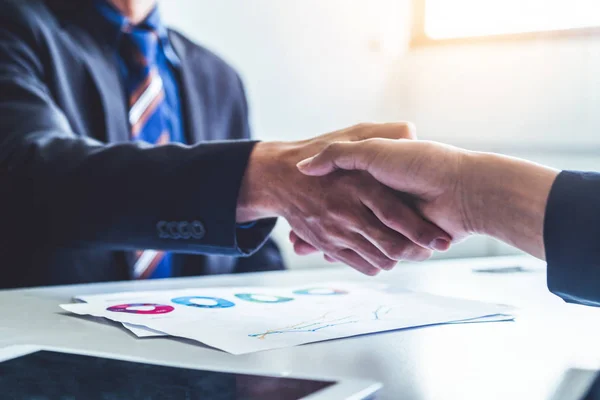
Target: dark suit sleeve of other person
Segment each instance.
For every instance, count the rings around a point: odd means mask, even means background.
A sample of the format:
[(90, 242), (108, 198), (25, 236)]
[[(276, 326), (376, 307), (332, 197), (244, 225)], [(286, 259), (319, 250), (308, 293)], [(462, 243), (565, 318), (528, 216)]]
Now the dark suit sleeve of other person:
[(596, 306), (600, 306), (600, 173), (564, 171), (559, 174), (554, 183), (549, 196), (546, 211), (544, 227), (544, 240), (548, 270), (547, 276), (549, 289), (568, 302)]
[[(2, 224), (1, 247), (20, 242), (29, 242), (34, 246), (52, 246), (65, 248), (134, 249), (146, 248), (193, 253), (220, 254), (239, 256), (252, 254), (265, 242), (274, 224), (274, 220), (259, 221), (253, 228), (241, 230), (236, 226), (236, 211), (238, 192), (254, 142), (246, 140), (185, 146), (176, 144), (155, 147), (134, 143), (121, 143), (106, 145), (79, 133), (56, 103), (53, 87), (61, 70), (61, 66), (68, 58), (56, 57), (51, 39), (57, 33), (43, 32), (52, 28), (38, 21), (39, 14), (31, 13), (17, 1), (1, 0), (2, 14), (0, 18), (0, 119), (2, 126), (0, 133), (0, 191), (2, 198), (0, 217)], [(68, 81), (77, 77), (58, 77)]]

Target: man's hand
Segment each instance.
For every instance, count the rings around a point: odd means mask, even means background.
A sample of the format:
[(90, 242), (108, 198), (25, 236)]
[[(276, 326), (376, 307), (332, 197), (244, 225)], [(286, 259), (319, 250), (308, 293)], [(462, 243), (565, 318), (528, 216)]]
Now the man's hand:
[(282, 216), (289, 222), (298, 238), (306, 245), (305, 249), (317, 249), (325, 253), (328, 259), (341, 261), (366, 274), (373, 275), (384, 269), (391, 269), (399, 259), (420, 260), (428, 258), (435, 247), (442, 250), (448, 248), (451, 238), (447, 233), (423, 218), (393, 190), (378, 182), (367, 173), (340, 171), (320, 178), (302, 175), (295, 166), (298, 162), (321, 151), (336, 141), (358, 141), (376, 137), (395, 139), (413, 139), (414, 135), (412, 127), (406, 123), (380, 125), (370, 124), (359, 125), (309, 140), (292, 143), (258, 143), (250, 158), (238, 201), (238, 223), (273, 216)]
[(544, 257), (543, 238), (543, 221), (547, 198), (558, 171), (529, 162), (500, 155), (472, 152), (434, 142), (380, 139), (371, 139), (360, 142), (345, 142), (332, 144), (315, 156), (299, 163), (298, 168), (304, 173), (311, 176), (323, 176), (343, 170), (365, 171), (388, 187), (415, 196), (417, 209), (428, 219), (450, 234), (455, 242), (473, 233), (488, 234), (539, 257)]

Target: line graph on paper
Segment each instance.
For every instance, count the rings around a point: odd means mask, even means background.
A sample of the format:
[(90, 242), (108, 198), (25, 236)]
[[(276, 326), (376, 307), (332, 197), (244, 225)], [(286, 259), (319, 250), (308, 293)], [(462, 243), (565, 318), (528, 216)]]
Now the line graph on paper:
[(259, 333), (248, 334), (249, 337), (256, 338), (263, 341), (272, 335), (278, 335), (300, 333), (314, 333), (323, 330), (334, 328), (343, 325), (362, 323), (385, 320), (394, 307), (381, 305), (368, 310), (359, 310), (352, 313), (344, 315), (339, 312), (329, 311), (317, 318), (281, 327), (269, 329)]
[(380, 320), (384, 319), (386, 315), (388, 315), (393, 308), (388, 306), (381, 305), (376, 308), (372, 313), (373, 319), (376, 320)]

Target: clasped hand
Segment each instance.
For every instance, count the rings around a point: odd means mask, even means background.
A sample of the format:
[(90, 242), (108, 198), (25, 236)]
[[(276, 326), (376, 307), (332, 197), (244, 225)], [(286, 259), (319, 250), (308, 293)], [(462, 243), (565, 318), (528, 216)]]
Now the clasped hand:
[[(321, 177), (345, 171), (362, 171), (390, 189), (409, 195), (415, 208), (425, 219), (434, 223), (451, 237), (453, 244), (472, 234), (481, 234), (493, 237), (539, 258), (545, 258), (544, 221), (548, 198), (559, 171), (520, 159), (491, 153), (474, 152), (439, 143), (414, 140), (393, 140), (382, 138), (371, 138), (363, 141), (349, 141), (330, 144), (316, 155), (300, 162), (297, 168), (308, 176)], [(305, 253), (315, 251), (319, 248), (303, 241), (300, 236), (292, 235), (295, 247)], [(394, 219), (399, 215), (394, 208), (387, 209), (387, 218)], [(405, 225), (401, 231), (411, 238), (407, 231), (418, 225)], [(396, 220), (397, 225), (407, 221)]]
[(290, 236), (297, 254), (306, 254), (320, 250), (328, 261), (340, 261), (368, 275), (374, 275), (381, 271), (393, 268), (399, 260), (419, 261), (429, 258), (434, 250), (446, 250), (453, 239), (445, 230), (432, 223), (417, 209), (412, 196), (407, 196), (376, 179), (369, 172), (357, 171), (327, 170), (312, 174), (302, 174), (297, 167), (297, 163), (324, 150), (330, 151), (336, 142), (356, 142), (376, 138), (409, 141), (415, 138), (414, 130), (409, 123), (389, 124), (362, 124), (313, 139), (294, 143), (259, 143), (252, 153), (244, 182), (255, 182), (242, 185), (241, 202), (238, 206), (238, 222), (271, 216), (281, 216), (289, 222), (293, 230)]

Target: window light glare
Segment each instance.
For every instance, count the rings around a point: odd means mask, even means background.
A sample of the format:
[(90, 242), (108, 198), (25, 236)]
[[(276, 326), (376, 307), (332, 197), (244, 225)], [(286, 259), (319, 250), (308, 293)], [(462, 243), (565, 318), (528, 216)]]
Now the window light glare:
[(425, 34), (432, 39), (464, 38), (469, 37), (560, 30), (600, 26), (600, 0), (425, 0)]

